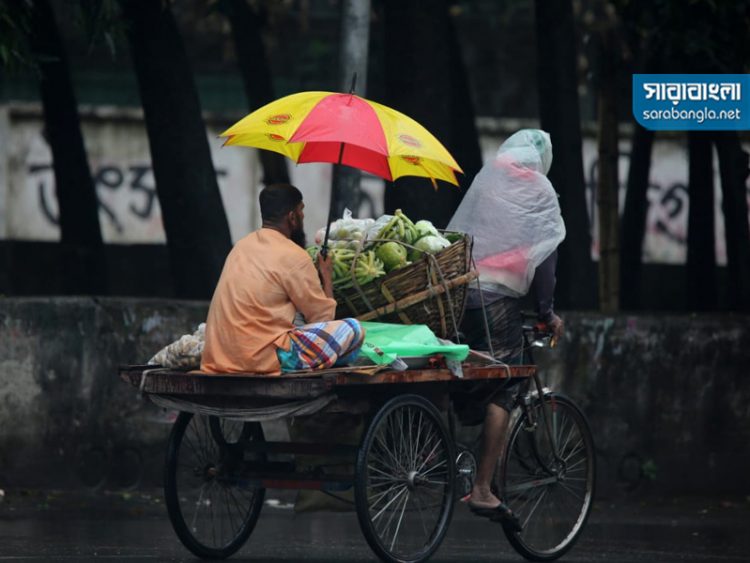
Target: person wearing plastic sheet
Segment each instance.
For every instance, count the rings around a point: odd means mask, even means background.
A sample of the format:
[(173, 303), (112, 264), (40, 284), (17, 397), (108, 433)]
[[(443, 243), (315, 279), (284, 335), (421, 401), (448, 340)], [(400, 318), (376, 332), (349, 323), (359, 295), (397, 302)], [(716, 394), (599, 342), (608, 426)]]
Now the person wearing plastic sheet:
[[(523, 356), (521, 298), (532, 289), (536, 304), (538, 319), (554, 331), (555, 338), (562, 337), (564, 324), (553, 310), (557, 247), (566, 235), (556, 193), (546, 175), (552, 163), (552, 147), (548, 132), (526, 128), (515, 133), (502, 144), (494, 158), (485, 164), (475, 178), (447, 228), (468, 233), (474, 238), (473, 253), (479, 273), (479, 287), (469, 289), (465, 314), (461, 329), (470, 347), (476, 350), (492, 351), (496, 359), (509, 364), (521, 364)], [(464, 405), (481, 416), (481, 406), (485, 404), (482, 453), (474, 486), (468, 501), (469, 507), (478, 515), (505, 522), (520, 530), (520, 524), (508, 507), (491, 490), (491, 480), (503, 446), (516, 385), (491, 393), (480, 388), (483, 397), (470, 397)]]
[[(305, 249), (304, 206), (301, 192), (290, 184), (275, 184), (262, 189), (259, 199), (263, 227), (237, 242), (227, 257), (209, 308), (201, 366), (202, 371), (213, 373), (263, 373), (271, 375), (305, 369), (320, 369), (349, 363), (357, 357), (364, 338), (364, 332), (359, 322), (354, 319), (334, 320), (336, 307), (332, 287), (332, 262), (330, 257), (318, 257), (318, 270)], [(307, 324), (295, 327), (294, 320), (299, 311)]]

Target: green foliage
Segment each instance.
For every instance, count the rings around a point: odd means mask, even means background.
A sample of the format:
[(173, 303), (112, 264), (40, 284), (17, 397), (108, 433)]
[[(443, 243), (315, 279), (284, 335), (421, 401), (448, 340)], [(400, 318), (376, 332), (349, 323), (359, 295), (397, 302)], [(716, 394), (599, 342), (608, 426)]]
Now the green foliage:
[(0, 0), (0, 66), (11, 72), (34, 66), (34, 61), (27, 40), (31, 24), (31, 14), (32, 4), (31, 0)]
[(743, 73), (750, 67), (750, 2), (703, 0), (612, 0), (634, 47), (654, 71), (685, 72)]
[(121, 17), (117, 0), (67, 0), (71, 5), (77, 27), (82, 31), (88, 43), (90, 53), (98, 43), (103, 43), (114, 59), (117, 53), (117, 46), (125, 43), (125, 27)]
[(641, 469), (643, 476), (647, 479), (651, 481), (655, 480), (657, 476), (657, 466), (652, 459), (648, 459), (643, 462)]

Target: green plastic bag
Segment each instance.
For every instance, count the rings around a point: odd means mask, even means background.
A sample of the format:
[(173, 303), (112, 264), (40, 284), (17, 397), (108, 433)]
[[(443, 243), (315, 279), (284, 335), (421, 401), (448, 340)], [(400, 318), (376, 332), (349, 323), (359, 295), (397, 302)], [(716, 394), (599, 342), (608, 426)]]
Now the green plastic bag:
[(422, 324), (406, 325), (387, 323), (363, 322), (361, 324), (365, 331), (365, 338), (361, 353), (377, 365), (391, 364), (398, 357), (425, 357), (437, 354), (441, 354), (451, 360), (462, 361), (469, 355), (469, 349), (468, 345), (448, 344), (443, 344), (427, 326)]

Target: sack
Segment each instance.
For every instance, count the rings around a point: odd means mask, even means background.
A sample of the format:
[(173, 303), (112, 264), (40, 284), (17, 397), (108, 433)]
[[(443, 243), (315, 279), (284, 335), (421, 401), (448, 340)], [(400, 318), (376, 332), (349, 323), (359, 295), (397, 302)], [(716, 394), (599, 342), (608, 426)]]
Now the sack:
[(202, 354), (205, 342), (205, 323), (201, 323), (193, 334), (184, 335), (179, 339), (163, 348), (148, 361), (148, 365), (160, 365), (167, 368), (192, 369), (198, 369), (200, 366)]

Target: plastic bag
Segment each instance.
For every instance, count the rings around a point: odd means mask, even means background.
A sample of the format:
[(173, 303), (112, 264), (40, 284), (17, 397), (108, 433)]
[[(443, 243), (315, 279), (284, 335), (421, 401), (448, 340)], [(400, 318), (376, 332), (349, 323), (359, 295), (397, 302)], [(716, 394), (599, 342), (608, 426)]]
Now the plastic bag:
[(148, 365), (160, 365), (169, 368), (176, 368), (191, 369), (200, 367), (201, 359), (205, 341), (205, 323), (201, 323), (193, 334), (184, 335), (176, 341), (163, 348), (148, 361)]
[(504, 142), (493, 159), (485, 164), (475, 178), (446, 229), (469, 233), (474, 239), (473, 253), (479, 272), (481, 285), (510, 296), (517, 297), (527, 294), (538, 265), (553, 252), (565, 237), (565, 228), (556, 194), (546, 175), (552, 163), (552, 148), (549, 136), (545, 131), (531, 129), (518, 131)]
[[(340, 240), (355, 241), (359, 241), (364, 240), (371, 225), (375, 223), (374, 219), (368, 218), (358, 219), (352, 217), (352, 213), (349, 209), (345, 209), (342, 218), (335, 221), (331, 224), (329, 235), (329, 240), (336, 241)], [(325, 236), (325, 227), (323, 227), (316, 232), (315, 238), (315, 242), (318, 246), (322, 244)]]
[(369, 240), (373, 239), (377, 239), (380, 232), (391, 220), (395, 216), (391, 215), (385, 214), (380, 216), (377, 220), (373, 220), (372, 224), (368, 228), (366, 234), (366, 238)]

